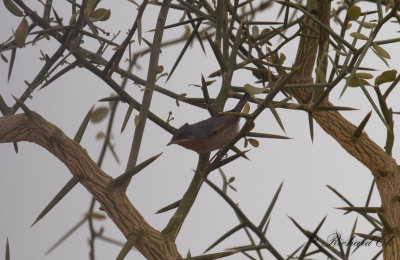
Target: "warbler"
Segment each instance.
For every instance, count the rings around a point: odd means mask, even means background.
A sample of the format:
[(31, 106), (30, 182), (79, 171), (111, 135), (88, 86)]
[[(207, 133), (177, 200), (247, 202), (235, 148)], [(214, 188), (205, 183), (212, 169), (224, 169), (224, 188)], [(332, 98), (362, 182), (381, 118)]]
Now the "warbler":
[[(219, 114), (193, 124), (186, 123), (177, 130), (170, 142), (166, 145), (177, 144), (200, 154), (210, 152), (221, 148), (228, 143), (238, 134), (240, 117), (229, 115)], [(238, 103), (230, 112), (240, 112), (243, 108), (249, 99), (249, 94), (245, 93), (241, 98)]]

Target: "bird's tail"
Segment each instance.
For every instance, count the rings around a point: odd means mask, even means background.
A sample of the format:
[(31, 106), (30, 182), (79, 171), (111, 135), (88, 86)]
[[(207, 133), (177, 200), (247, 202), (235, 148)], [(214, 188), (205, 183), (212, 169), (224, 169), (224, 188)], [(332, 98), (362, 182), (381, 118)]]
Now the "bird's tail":
[(245, 93), (241, 98), (238, 103), (231, 111), (234, 112), (241, 112), (243, 108), (249, 99), (250, 97), (251, 96), (247, 93)]

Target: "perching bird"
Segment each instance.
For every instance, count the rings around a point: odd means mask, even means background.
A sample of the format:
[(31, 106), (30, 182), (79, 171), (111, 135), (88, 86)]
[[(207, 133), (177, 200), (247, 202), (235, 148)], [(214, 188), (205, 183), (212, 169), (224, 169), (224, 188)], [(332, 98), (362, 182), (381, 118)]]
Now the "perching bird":
[[(201, 154), (202, 153), (207, 153), (220, 148), (227, 144), (236, 136), (239, 131), (239, 125), (240, 117), (228, 115), (217, 114), (217, 115), (190, 125), (187, 123), (180, 127), (174, 135), (168, 145), (173, 144), (177, 144)], [(249, 95), (245, 93), (231, 112), (240, 112), (249, 99)]]

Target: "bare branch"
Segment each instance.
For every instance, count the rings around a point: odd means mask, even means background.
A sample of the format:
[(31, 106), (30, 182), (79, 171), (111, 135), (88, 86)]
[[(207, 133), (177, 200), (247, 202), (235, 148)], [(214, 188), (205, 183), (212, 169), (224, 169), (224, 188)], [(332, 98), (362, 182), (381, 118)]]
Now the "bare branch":
[(173, 241), (168, 239), (148, 224), (128, 199), (125, 193), (111, 188), (112, 178), (99, 168), (95, 162), (90, 158), (85, 149), (76, 142), (66, 136), (59, 128), (52, 124), (36, 113), (32, 111), (32, 118), (28, 119), (25, 114), (21, 114), (6, 116), (0, 118), (0, 143), (28, 141), (35, 143), (45, 148), (52, 154), (62, 161), (74, 176), (78, 177), (81, 183), (93, 196), (98, 201), (102, 208), (125, 236), (128, 237), (133, 234), (137, 235), (137, 240), (134, 245), (147, 259), (170, 259), (181, 258)]

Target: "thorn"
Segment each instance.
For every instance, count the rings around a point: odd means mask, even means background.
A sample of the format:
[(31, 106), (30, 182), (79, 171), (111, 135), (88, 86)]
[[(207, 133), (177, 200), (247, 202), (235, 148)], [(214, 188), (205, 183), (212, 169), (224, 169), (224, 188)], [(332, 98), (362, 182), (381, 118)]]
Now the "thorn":
[(116, 178), (111, 182), (111, 186), (114, 188), (116, 188), (120, 186), (129, 179), (153, 162), (159, 157), (163, 154), (162, 152), (146, 160), (132, 168), (127, 171)]
[(372, 109), (365, 117), (355, 131), (353, 135), (353, 137), (357, 139), (358, 138), (361, 136), (362, 132), (364, 129), (366, 125), (369, 120), (372, 113)]
[(13, 145), (16, 153), (18, 153), (18, 143), (17, 142), (13, 142)]
[(173, 74), (168, 74), (168, 76), (164, 84), (166, 84), (169, 80), (172, 75)]
[(157, 214), (163, 213), (165, 212), (176, 208), (179, 207), (180, 204), (182, 200), (179, 200), (175, 202), (160, 209), (156, 212), (154, 213)]
[(40, 219), (41, 218), (36, 218), (34, 222), (31, 224), (30, 228), (32, 228)]

